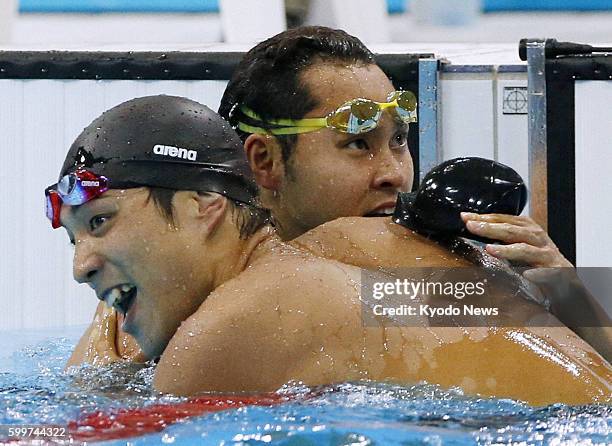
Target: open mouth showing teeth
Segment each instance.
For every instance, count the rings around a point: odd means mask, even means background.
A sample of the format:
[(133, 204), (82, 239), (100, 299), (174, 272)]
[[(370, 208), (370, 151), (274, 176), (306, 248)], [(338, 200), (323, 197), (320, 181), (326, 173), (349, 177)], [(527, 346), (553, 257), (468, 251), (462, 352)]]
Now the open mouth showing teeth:
[(127, 313), (137, 293), (137, 287), (127, 284), (115, 286), (104, 294), (103, 299), (109, 307), (113, 307), (124, 315)]
[(381, 217), (392, 216), (394, 213), (395, 209), (393, 208), (388, 208), (384, 209), (381, 209), (368, 213), (363, 216), (367, 217)]

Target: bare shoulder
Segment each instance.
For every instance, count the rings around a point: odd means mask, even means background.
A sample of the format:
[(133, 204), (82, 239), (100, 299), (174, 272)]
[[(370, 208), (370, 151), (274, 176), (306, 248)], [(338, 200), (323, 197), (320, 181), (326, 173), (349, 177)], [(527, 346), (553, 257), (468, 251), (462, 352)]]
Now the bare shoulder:
[(364, 268), (374, 268), (385, 267), (390, 268), (403, 267), (468, 266), (469, 262), (451, 253), (445, 248), (435, 242), (424, 237), (395, 223), (388, 217), (343, 217), (322, 225), (293, 240), (291, 244), (319, 256)]
[(319, 349), (326, 339), (343, 331), (342, 336), (348, 339), (361, 325), (359, 299), (358, 270), (315, 257), (309, 259), (299, 258), (287, 258), (247, 269), (236, 278), (227, 282), (212, 293), (195, 314), (182, 324), (163, 354), (156, 373), (155, 386), (160, 391), (183, 395), (190, 395), (204, 391), (228, 392), (273, 390), (294, 377), (294, 373), (308, 357), (308, 353)]
[(331, 221), (327, 222), (307, 232), (294, 240), (294, 242), (311, 244), (314, 241), (318, 240), (326, 243), (331, 241), (336, 242), (343, 240), (359, 240), (365, 237), (372, 236), (386, 236), (391, 235), (395, 237), (410, 237), (411, 231), (391, 231), (393, 228), (392, 223), (390, 218), (382, 217), (342, 217)]
[[(314, 307), (321, 300), (328, 301), (329, 305), (344, 304), (346, 299), (358, 300), (360, 273), (359, 268), (309, 254), (299, 253), (295, 255), (275, 256), (248, 268), (235, 278), (218, 287), (202, 308), (207, 311), (218, 311), (220, 307), (226, 307), (230, 294), (236, 308), (261, 308), (261, 304), (280, 303), (278, 304)], [(338, 298), (330, 300), (322, 295), (332, 294)]]
[[(290, 244), (306, 250), (316, 255), (326, 258), (346, 262), (348, 258), (354, 257), (355, 252), (364, 249), (368, 252), (374, 252), (375, 244), (382, 245), (388, 245), (396, 243), (398, 235), (389, 230), (390, 219), (383, 218), (343, 217), (323, 224), (311, 230), (290, 242)], [(399, 235), (399, 239), (409, 235), (407, 230), (405, 236)]]

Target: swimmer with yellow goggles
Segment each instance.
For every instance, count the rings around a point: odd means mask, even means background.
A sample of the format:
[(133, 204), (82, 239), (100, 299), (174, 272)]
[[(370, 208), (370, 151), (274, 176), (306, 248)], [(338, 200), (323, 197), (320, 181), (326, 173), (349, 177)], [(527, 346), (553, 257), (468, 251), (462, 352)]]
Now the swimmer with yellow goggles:
[(367, 99), (357, 98), (342, 104), (339, 108), (322, 118), (284, 119), (275, 119), (266, 121), (253, 111), (245, 106), (239, 106), (239, 111), (251, 121), (258, 121), (268, 128), (248, 124), (238, 121), (238, 128), (246, 133), (281, 135), (297, 134), (317, 131), (323, 128), (330, 128), (344, 133), (355, 134), (362, 134), (370, 131), (377, 127), (383, 111), (389, 108), (393, 109), (395, 118), (404, 123), (412, 123), (417, 121), (417, 99), (411, 91), (393, 91), (388, 98), (388, 102), (381, 103)]

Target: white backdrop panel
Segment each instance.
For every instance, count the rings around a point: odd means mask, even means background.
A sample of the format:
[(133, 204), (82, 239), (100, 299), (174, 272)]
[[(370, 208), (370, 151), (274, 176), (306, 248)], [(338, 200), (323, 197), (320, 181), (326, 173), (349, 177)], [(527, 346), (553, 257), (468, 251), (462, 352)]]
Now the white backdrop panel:
[(612, 218), (612, 190), (611, 186), (612, 166), (612, 81), (577, 81), (575, 85), (575, 121), (576, 203), (576, 254), (578, 266), (603, 266), (612, 267), (612, 232), (610, 222)]
[(480, 74), (454, 73), (441, 75), (441, 82), (441, 141), (442, 159), (446, 160), (463, 156), (476, 156), (495, 159), (493, 82), (490, 74)]

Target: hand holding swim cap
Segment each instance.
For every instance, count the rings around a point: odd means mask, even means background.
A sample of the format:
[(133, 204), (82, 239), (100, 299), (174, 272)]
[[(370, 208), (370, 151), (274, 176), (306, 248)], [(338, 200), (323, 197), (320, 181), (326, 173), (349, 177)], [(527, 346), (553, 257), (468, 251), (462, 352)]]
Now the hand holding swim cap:
[(228, 123), (208, 107), (183, 97), (158, 95), (134, 99), (123, 103), (105, 112), (84, 129), (69, 149), (60, 174), (60, 180), (67, 174), (83, 169), (109, 179), (109, 188), (124, 188), (142, 186), (162, 187), (171, 189), (216, 192), (238, 201), (252, 204), (257, 192), (241, 141)]
[(494, 161), (476, 157), (466, 157), (449, 160), (432, 169), (425, 177), (416, 192), (399, 194), (393, 219), (398, 224), (428, 235), (459, 236), (478, 240), (482, 239), (468, 232), (460, 215), (462, 211), (483, 214), (494, 213), (520, 215), (527, 201), (527, 189), (521, 176), (510, 167)]

